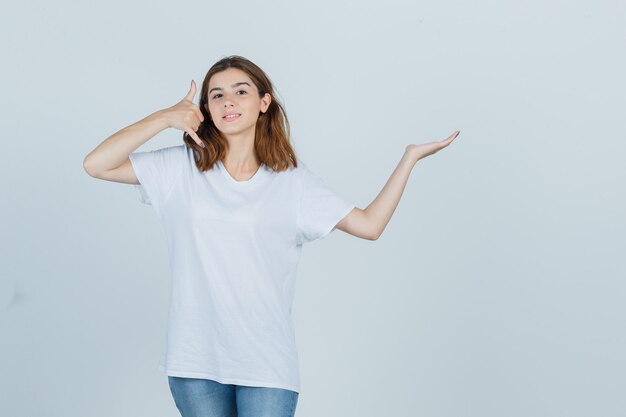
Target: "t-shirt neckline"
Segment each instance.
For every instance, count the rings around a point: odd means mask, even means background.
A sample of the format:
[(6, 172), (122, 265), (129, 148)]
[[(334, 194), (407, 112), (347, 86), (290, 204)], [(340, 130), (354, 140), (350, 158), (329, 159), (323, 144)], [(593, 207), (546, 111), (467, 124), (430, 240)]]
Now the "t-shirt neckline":
[(266, 167), (263, 161), (257, 170), (252, 177), (247, 180), (240, 181), (233, 178), (227, 170), (221, 160), (218, 160), (217, 163), (218, 170), (222, 173), (223, 177), (232, 185), (240, 187), (247, 186), (254, 183), (262, 176), (265, 171)]

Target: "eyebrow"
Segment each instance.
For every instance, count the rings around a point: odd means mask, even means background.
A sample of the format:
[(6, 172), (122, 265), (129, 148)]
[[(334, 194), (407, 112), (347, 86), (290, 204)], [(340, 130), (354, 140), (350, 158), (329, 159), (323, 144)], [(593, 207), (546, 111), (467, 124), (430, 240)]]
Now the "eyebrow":
[[(244, 81), (245, 82), (239, 82), (232, 85), (231, 87), (234, 88), (240, 85), (247, 85), (250, 87), (251, 87), (249, 83)], [(220, 87), (215, 87), (210, 90), (209, 90), (208, 94), (215, 90), (224, 90)]]

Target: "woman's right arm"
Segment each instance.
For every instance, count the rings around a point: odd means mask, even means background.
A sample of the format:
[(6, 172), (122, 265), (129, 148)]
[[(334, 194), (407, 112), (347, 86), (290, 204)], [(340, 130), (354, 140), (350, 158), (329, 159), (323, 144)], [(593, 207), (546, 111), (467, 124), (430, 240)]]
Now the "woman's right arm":
[(187, 132), (200, 146), (202, 142), (196, 133), (200, 124), (204, 119), (197, 105), (192, 102), (196, 89), (195, 84), (193, 80), (191, 88), (185, 97), (176, 105), (166, 109), (157, 111), (137, 122), (122, 129), (109, 137), (101, 143), (84, 158), (83, 165), (86, 172), (92, 177), (110, 181), (131, 184), (139, 184), (129, 158), (130, 154), (161, 131), (169, 127), (173, 127)]
[(85, 171), (92, 177), (110, 181), (132, 184), (139, 184), (128, 156), (139, 147), (157, 134), (168, 127), (161, 109), (139, 121), (122, 129), (109, 137), (101, 143), (85, 157), (83, 164)]

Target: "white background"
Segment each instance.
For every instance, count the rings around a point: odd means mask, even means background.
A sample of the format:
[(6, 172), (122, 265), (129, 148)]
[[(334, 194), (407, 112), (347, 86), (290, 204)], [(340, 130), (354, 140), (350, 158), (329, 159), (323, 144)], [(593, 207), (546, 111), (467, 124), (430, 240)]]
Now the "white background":
[[(32, 2), (7, 4), (0, 17), (1, 131), (0, 408), (1, 416), (178, 416), (165, 376), (156, 369), (164, 344), (170, 280), (165, 241), (153, 208), (140, 203), (132, 186), (90, 178), (82, 168), (83, 157), (110, 134), (184, 98), (193, 78), (199, 87), (209, 66), (225, 55), (238, 54), (252, 60), (269, 74), (289, 117), (296, 154), (338, 192), (363, 209), (377, 196), (409, 144), (441, 140), (459, 128), (462, 134), (447, 148), (417, 163), (395, 214), (379, 241), (365, 241), (339, 231), (306, 246), (300, 264), (294, 312), (303, 383), (296, 416), (425, 416), (434, 417), (625, 416), (625, 225), (625, 6), (623, 1), (519, 1), (355, 2), (322, 0), (313, 2)], [(182, 144), (182, 132), (169, 128), (138, 150)]]

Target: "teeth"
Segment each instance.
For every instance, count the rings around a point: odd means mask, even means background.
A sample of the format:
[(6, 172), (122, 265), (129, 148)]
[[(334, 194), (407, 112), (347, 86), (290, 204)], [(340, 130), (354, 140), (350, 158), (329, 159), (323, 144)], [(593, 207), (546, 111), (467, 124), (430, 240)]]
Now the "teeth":
[(233, 114), (235, 115), (230, 115), (223, 117), (226, 118), (230, 118), (228, 119), (233, 118), (241, 115), (239, 114)]

